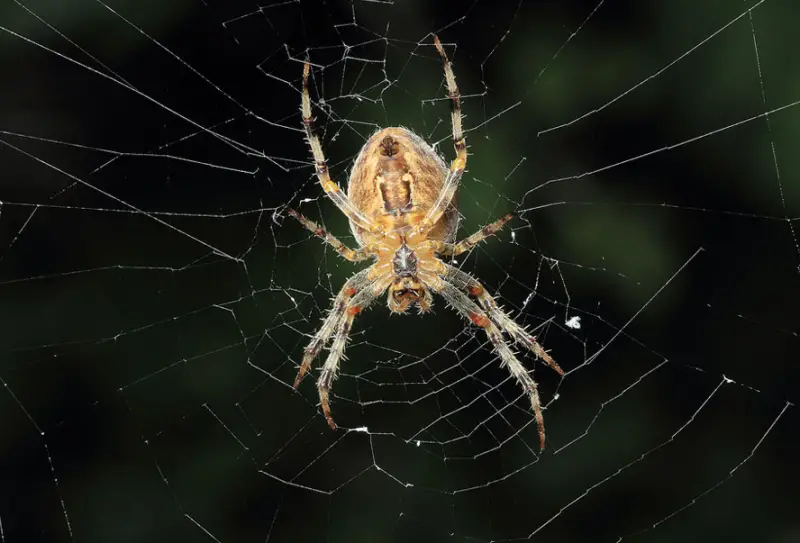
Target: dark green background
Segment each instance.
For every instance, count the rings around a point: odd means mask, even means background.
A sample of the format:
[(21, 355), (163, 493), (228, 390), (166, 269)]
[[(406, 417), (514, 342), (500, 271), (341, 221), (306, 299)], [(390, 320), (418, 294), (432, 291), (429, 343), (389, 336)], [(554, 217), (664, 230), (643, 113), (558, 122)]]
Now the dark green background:
[[(542, 541), (794, 541), (800, 538), (796, 463), (798, 356), (798, 247), (800, 106), (798, 4), (787, 0), (611, 2), (549, 2), (254, 2), (7, 1), (0, 8), (0, 305), (0, 524), (3, 541), (476, 541), (526, 538)], [(478, 334), (439, 302), (434, 315), (391, 317), (380, 304), (360, 318), (334, 391), (333, 411), (343, 428), (368, 427), (370, 433), (329, 430), (318, 412), (312, 378), (295, 394), (290, 387), (304, 346), (342, 282), (359, 267), (343, 261), (285, 216), (285, 205), (296, 207), (353, 245), (345, 219), (319, 193), (298, 116), (301, 61), (310, 55), (315, 113), (334, 177), (344, 184), (357, 149), (377, 127), (398, 124), (413, 128), (451, 158), (448, 108), (439, 61), (430, 45), (433, 31), (446, 43), (463, 96), (470, 159), (461, 194), (462, 230), (466, 234), (507, 211), (521, 212), (510, 228), (469, 255), (463, 263), (528, 324), (569, 374), (562, 380), (537, 363), (536, 374), (547, 409), (548, 448), (540, 458), (527, 404)], [(572, 316), (581, 316), (581, 330), (563, 325)]]

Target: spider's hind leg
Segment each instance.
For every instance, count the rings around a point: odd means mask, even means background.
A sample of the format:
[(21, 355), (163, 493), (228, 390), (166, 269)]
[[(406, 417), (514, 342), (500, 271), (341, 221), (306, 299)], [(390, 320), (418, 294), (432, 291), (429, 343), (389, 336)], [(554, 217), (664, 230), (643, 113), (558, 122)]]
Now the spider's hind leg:
[(437, 36), (433, 35), (434, 45), (442, 60), (448, 94), (451, 104), (451, 115), (452, 135), (456, 157), (452, 162), (440, 193), (435, 202), (424, 218), (417, 226), (418, 231), (426, 231), (433, 227), (441, 218), (451, 206), (460, 185), (461, 179), (467, 164), (468, 153), (462, 125), (461, 96), (451, 64), (442, 45)]
[(314, 161), (316, 174), (320, 184), (325, 193), (351, 222), (370, 232), (380, 231), (350, 200), (342, 191), (338, 184), (331, 179), (321, 142), (314, 130), (314, 119), (312, 115), (311, 101), (309, 90), (309, 78), (311, 66), (309, 62), (305, 62), (303, 72), (303, 81), (301, 105), (303, 124), (308, 142)]

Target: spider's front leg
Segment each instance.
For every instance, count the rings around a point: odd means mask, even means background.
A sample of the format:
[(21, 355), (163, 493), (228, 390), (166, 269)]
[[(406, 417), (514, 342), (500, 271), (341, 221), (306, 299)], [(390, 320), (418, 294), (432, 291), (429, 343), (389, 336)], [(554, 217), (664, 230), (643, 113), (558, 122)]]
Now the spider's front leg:
[(317, 381), (318, 392), (323, 413), (331, 429), (337, 429), (331, 414), (329, 399), (330, 388), (337, 375), (339, 361), (344, 358), (344, 351), (355, 316), (365, 309), (370, 303), (386, 289), (391, 281), (384, 278), (375, 282), (352, 297), (341, 312), (336, 328), (336, 335), (331, 344), (328, 356), (323, 366)]
[(297, 389), (313, 361), (336, 330), (337, 326), (346, 310), (348, 302), (356, 293), (370, 284), (369, 273), (372, 268), (368, 268), (356, 274), (348, 280), (339, 292), (334, 300), (333, 306), (324, 320), (322, 325), (317, 331), (305, 349), (303, 360), (295, 380), (293, 387)]
[(536, 338), (530, 334), (507, 314), (488, 293), (479, 281), (467, 273), (453, 266), (445, 264), (447, 278), (477, 299), (484, 310), (493, 321), (517, 343), (523, 346), (533, 353), (561, 376), (565, 374), (563, 370), (538, 342)]
[(537, 386), (522, 364), (516, 357), (502, 336), (501, 332), (486, 312), (471, 300), (465, 293), (442, 277), (433, 275), (425, 278), (426, 284), (436, 292), (443, 296), (460, 314), (484, 330), (501, 360), (529, 397), (531, 406), (537, 423), (540, 442), (540, 449), (544, 449), (545, 441), (545, 432), (542, 408)]

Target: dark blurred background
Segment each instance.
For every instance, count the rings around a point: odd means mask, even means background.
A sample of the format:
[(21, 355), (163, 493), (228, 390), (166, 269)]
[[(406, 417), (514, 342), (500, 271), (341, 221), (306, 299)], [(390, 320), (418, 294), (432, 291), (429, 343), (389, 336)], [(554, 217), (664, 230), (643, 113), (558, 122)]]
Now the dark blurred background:
[[(798, 4), (787, 0), (752, 2), (562, 2), (170, 1), (13, 0), (0, 6), (0, 310), (0, 541), (491, 541), (528, 538), (538, 541), (798, 541), (797, 401), (800, 192), (800, 106)], [(344, 429), (331, 433), (318, 411), (313, 378), (290, 390), (303, 347), (346, 278), (361, 267), (342, 261), (284, 214), (286, 206), (296, 207), (353, 245), (345, 220), (319, 192), (298, 115), (302, 59), (313, 61), (312, 90), (317, 123), (334, 177), (344, 185), (353, 157), (378, 126), (407, 125), (452, 158), (448, 104), (439, 60), (430, 44), (435, 31), (447, 47), (462, 92), (470, 158), (461, 193), (462, 235), (511, 210), (521, 213), (511, 227), (460, 262), (485, 282), (570, 372), (563, 381), (527, 356), (547, 403), (548, 449), (540, 456), (526, 401), (480, 336), (439, 301), (434, 315), (391, 317), (381, 303), (360, 317), (335, 389), (333, 412)], [(580, 329), (565, 325), (580, 316)]]

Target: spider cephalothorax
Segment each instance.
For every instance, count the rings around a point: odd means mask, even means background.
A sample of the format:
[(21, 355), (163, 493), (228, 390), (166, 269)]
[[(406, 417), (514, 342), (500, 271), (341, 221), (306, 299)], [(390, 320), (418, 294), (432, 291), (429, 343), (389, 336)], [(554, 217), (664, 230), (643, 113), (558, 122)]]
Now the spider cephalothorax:
[(419, 266), (419, 260), (416, 253), (403, 241), (392, 258), (392, 270), (397, 279), (390, 285), (389, 290), (387, 305), (392, 312), (403, 313), (412, 305), (416, 304), (421, 312), (428, 312), (432, 305), (432, 296), (430, 292), (420, 280), (418, 276)]
[(303, 122), (314, 159), (317, 176), (324, 191), (347, 217), (360, 246), (357, 250), (349, 248), (318, 225), (291, 209), (289, 213), (348, 260), (356, 262), (371, 258), (374, 264), (350, 277), (338, 294), (332, 309), (307, 347), (294, 386), (298, 387), (314, 359), (329, 341), (329, 354), (322, 368), (317, 384), (323, 412), (331, 428), (336, 428), (330, 411), (329, 392), (337, 371), (354, 318), (376, 298), (388, 290), (387, 305), (392, 312), (405, 313), (413, 304), (423, 313), (432, 309), (433, 293), (441, 295), (462, 316), (484, 330), (501, 360), (529, 396), (539, 429), (540, 444), (543, 449), (545, 438), (542, 411), (536, 384), (512, 351), (502, 334), (529, 350), (563, 376), (563, 371), (532, 336), (503, 311), (475, 278), (442, 260), (438, 256), (455, 256), (471, 249), (481, 241), (499, 231), (513, 216), (506, 215), (459, 242), (454, 243), (458, 223), (457, 192), (467, 161), (466, 144), (461, 123), (460, 96), (450, 64), (439, 40), (434, 35), (434, 44), (444, 63), (445, 78), (452, 106), (452, 128), (456, 156), (449, 168), (431, 146), (410, 130), (400, 127), (385, 128), (372, 135), (361, 149), (351, 172), (346, 196), (330, 177), (320, 141), (314, 132), (308, 84), (310, 63), (304, 65), (302, 103)]

